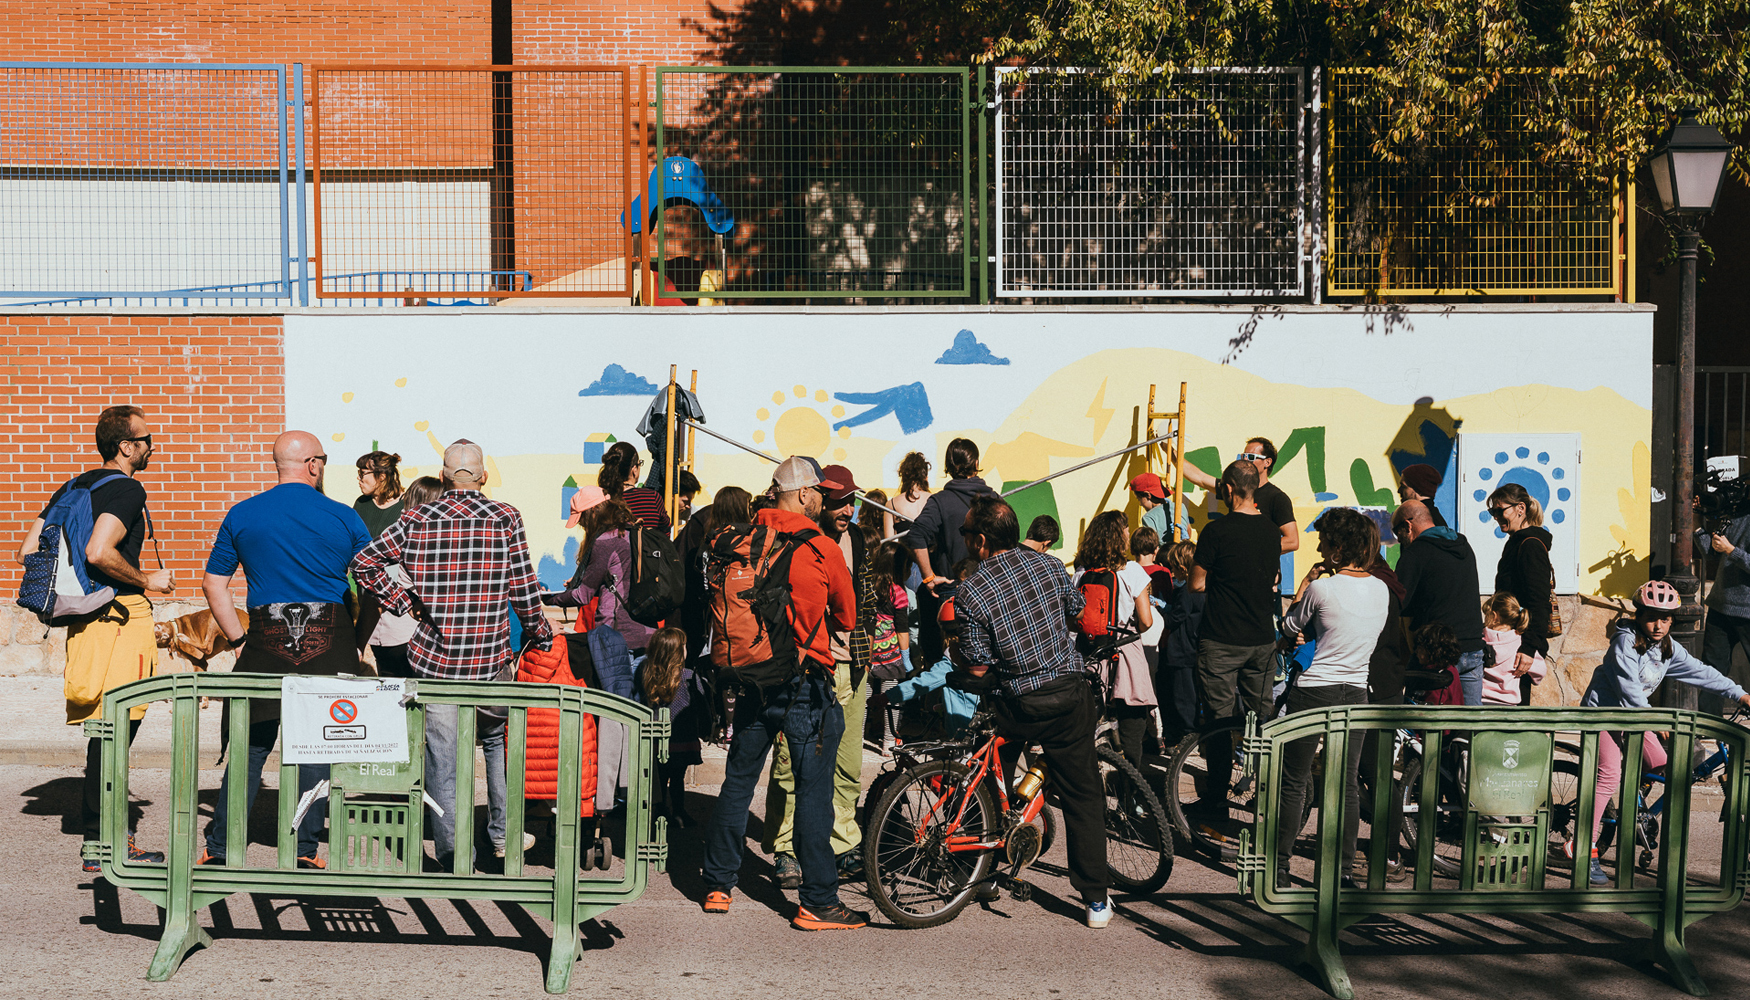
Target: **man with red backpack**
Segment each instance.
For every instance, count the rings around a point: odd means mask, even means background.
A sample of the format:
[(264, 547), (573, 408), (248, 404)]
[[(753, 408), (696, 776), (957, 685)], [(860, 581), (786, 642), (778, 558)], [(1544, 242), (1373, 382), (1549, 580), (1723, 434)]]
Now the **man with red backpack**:
[[(835, 695), (830, 632), (856, 627), (855, 591), (845, 559), (815, 525), (827, 489), (842, 489), (844, 484), (823, 482), (817, 465), (807, 458), (791, 457), (779, 466), (774, 481), (776, 505), (758, 512), (752, 525), (729, 525), (711, 540), (715, 575), (720, 577), (740, 566), (743, 575), (728, 583), (716, 578), (712, 589), (713, 655), (722, 683), (737, 685), (734, 727), (722, 788), (705, 831), (703, 877), (708, 889), (702, 908), (709, 913), (727, 913), (743, 856), (747, 812), (772, 743), (781, 736), (787, 743), (795, 784), (793, 843), (803, 876), (794, 926), (804, 930), (851, 929), (866, 926), (868, 914), (847, 908), (839, 899), (837, 869), (832, 848), (834, 772), (846, 717)], [(788, 627), (788, 635), (771, 634), (767, 626)]]

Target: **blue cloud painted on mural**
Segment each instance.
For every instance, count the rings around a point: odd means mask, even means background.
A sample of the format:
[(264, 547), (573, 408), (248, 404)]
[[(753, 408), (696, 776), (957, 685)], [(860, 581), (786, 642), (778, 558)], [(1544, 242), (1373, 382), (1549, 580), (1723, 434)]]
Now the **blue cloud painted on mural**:
[(659, 387), (644, 378), (629, 372), (618, 364), (609, 364), (604, 369), (601, 377), (577, 394), (582, 396), (646, 395), (655, 393)]
[(923, 383), (916, 382), (868, 393), (836, 393), (834, 398), (855, 405), (867, 405), (871, 408), (835, 423), (834, 429), (861, 426), (893, 413), (898, 420), (903, 433), (910, 434), (928, 427), (934, 421)]
[(963, 329), (957, 332), (953, 345), (936, 360), (935, 364), (956, 365), (971, 365), (975, 364), (996, 365), (1010, 365), (1009, 359), (995, 356), (987, 346), (977, 340), (973, 332), (967, 329)]

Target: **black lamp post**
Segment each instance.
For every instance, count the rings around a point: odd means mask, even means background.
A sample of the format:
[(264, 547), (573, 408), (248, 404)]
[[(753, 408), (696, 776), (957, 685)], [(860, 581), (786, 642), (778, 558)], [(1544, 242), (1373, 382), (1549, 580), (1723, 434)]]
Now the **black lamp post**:
[[(1676, 418), (1674, 513), (1675, 537), (1673, 570), (1666, 579), (1678, 590), (1683, 603), (1673, 621), (1673, 637), (1694, 655), (1701, 652), (1700, 580), (1694, 574), (1695, 518), (1693, 507), (1695, 461), (1695, 310), (1699, 229), (1705, 217), (1712, 212), (1733, 145), (1718, 130), (1697, 120), (1695, 110), (1682, 110), (1679, 122), (1669, 130), (1648, 163), (1663, 213), (1677, 239), (1680, 280), (1678, 315), (1678, 412)], [(1695, 708), (1695, 689), (1687, 684), (1668, 685), (1664, 705)]]

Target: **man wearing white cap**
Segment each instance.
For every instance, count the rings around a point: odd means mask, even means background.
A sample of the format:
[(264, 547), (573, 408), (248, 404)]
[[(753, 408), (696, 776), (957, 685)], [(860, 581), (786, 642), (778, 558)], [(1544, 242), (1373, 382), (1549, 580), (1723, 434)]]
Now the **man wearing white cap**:
[(845, 715), (834, 693), (831, 630), (849, 630), (856, 625), (855, 592), (846, 561), (814, 523), (822, 509), (824, 491), (842, 485), (823, 482), (817, 465), (810, 459), (792, 456), (779, 466), (774, 479), (776, 506), (759, 511), (754, 522), (784, 534), (795, 546), (789, 565), (790, 602), (788, 612), (801, 664), (792, 679), (772, 688), (743, 687), (736, 700), (734, 731), (721, 790), (705, 832), (704, 880), (708, 891), (702, 908), (711, 913), (727, 913), (743, 857), (747, 812), (772, 743), (781, 735), (787, 745), (795, 779), (794, 848), (803, 876), (794, 926), (806, 930), (849, 929), (866, 926), (868, 914), (846, 908), (837, 895), (838, 877), (831, 841), (834, 823), (833, 782), (840, 738), (845, 734)]
[[(494, 680), (518, 653), (511, 649), (507, 602), (522, 624), (525, 637), (542, 650), (550, 649), (554, 634), (540, 607), (538, 583), (520, 515), (513, 506), (489, 499), (481, 491), (487, 479), (482, 448), (462, 438), (445, 450), (443, 478), (448, 489), (440, 498), (402, 516), (353, 559), (351, 568), (360, 586), (375, 594), (386, 611), (414, 616), (420, 622), (407, 650), (410, 666), (418, 677), (465, 680)], [(457, 707), (432, 705), (426, 709), (426, 789), (445, 812), (427, 819), (439, 866), (472, 872), (472, 850), (456, 860), (454, 838)], [(487, 769), (489, 796), (496, 804), (505, 801), (503, 761)], [(404, 587), (387, 573), (388, 565), (399, 563), (411, 585)], [(472, 803), (472, 789), (462, 789), (463, 803)], [(496, 842), (504, 837), (502, 829), (489, 829)]]

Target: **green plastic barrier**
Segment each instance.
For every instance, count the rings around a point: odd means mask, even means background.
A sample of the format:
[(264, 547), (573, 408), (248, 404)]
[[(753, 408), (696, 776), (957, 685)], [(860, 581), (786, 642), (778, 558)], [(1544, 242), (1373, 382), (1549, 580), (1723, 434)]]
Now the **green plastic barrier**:
[[(274, 868), (247, 867), (245, 795), (250, 699), (278, 701), (281, 677), (249, 674), (176, 674), (133, 682), (106, 693), (103, 720), (86, 722), (86, 734), (103, 739), (101, 840), (85, 844), (85, 855), (99, 859), (111, 883), (133, 890), (165, 910), (164, 931), (147, 973), (151, 981), (169, 980), (191, 948), (213, 944), (196, 920), (197, 911), (236, 893), (493, 900), (514, 903), (550, 920), (555, 927), (545, 985), (548, 993), (565, 993), (581, 946), (581, 924), (644, 893), (652, 865), (662, 872), (667, 858), (666, 820), (650, 821), (654, 764), (667, 756), (669, 716), (605, 692), (558, 685), (417, 680), (415, 700), (407, 707), (410, 760), (395, 764), (331, 764), (327, 870), (299, 869), (296, 864), (295, 794), (279, 795), (277, 856)], [(424, 710), (424, 705), (507, 708), (507, 839), (502, 875), (473, 869), (474, 813), (475, 712), (458, 712), (456, 801), (439, 804), (456, 816), (456, 863), (452, 872), (423, 872)], [(127, 859), (129, 776), (126, 740), (118, 740), (133, 705), (170, 701), (173, 758), (165, 864), (141, 864)], [(624, 865), (616, 876), (596, 851), (593, 819), (580, 818), (581, 735), (585, 716), (624, 723), (629, 730)], [(523, 863), (524, 771), (529, 709), (554, 709), (561, 714), (553, 870), (533, 870)], [(204, 696), (229, 703), (228, 815), (225, 866), (197, 866), (205, 831), (198, 817), (199, 703)], [(278, 785), (283, 791), (298, 788), (297, 767), (281, 764)]]
[[(1237, 864), (1239, 889), (1261, 908), (1309, 931), (1304, 957), (1332, 995), (1347, 1000), (1355, 995), (1338, 949), (1338, 932), (1365, 917), (1390, 913), (1622, 912), (1654, 928), (1649, 957), (1667, 970), (1677, 986), (1695, 997), (1709, 994), (1684, 946), (1685, 928), (1699, 918), (1738, 906), (1750, 881), (1747, 851), (1750, 729), (1686, 709), (1558, 709), (1359, 706), (1296, 713), (1261, 725), (1255, 715), (1248, 720), (1245, 769), (1258, 788), (1255, 828), (1243, 832)], [(1369, 730), (1379, 731), (1377, 773), (1393, 774), (1398, 729), (1420, 741), (1423, 762), (1441, 762), (1446, 743), (1470, 734), (1460, 778), (1442, 779), (1440, 766), (1423, 767), (1416, 812), (1404, 819), (1416, 829), (1413, 882), (1401, 888), (1385, 883), (1386, 837), (1370, 838), (1366, 885), (1343, 886), (1351, 859), (1340, 857), (1344, 782), (1323, 779), (1319, 793), (1318, 846), (1313, 887), (1276, 887), (1283, 747), (1298, 738), (1323, 738), (1326, 760), (1343, 760), (1348, 741), (1365, 739)], [(1671, 732), (1669, 775), (1687, 776), (1698, 762), (1697, 740), (1714, 740), (1731, 755), (1723, 780), (1721, 876), (1718, 885), (1692, 884), (1688, 876), (1691, 780), (1674, 780), (1663, 786), (1666, 818), (1655, 871), (1634, 877), (1635, 792), (1642, 774), (1640, 732)], [(1589, 885), (1585, 849), (1577, 850), (1578, 864), (1551, 874), (1547, 862), (1569, 829), (1576, 844), (1590, 844), (1599, 741), (1613, 731), (1636, 735), (1626, 743), (1617, 845), (1621, 863), (1612, 884)], [(1463, 810), (1459, 876), (1436, 887), (1433, 869), (1437, 823), (1449, 830)], [(1372, 816), (1386, 816), (1394, 784), (1381, 781), (1372, 793)], [(1577, 796), (1561, 801), (1552, 792), (1552, 774), (1577, 786)], [(1552, 829), (1552, 813), (1561, 808), (1564, 830)]]

